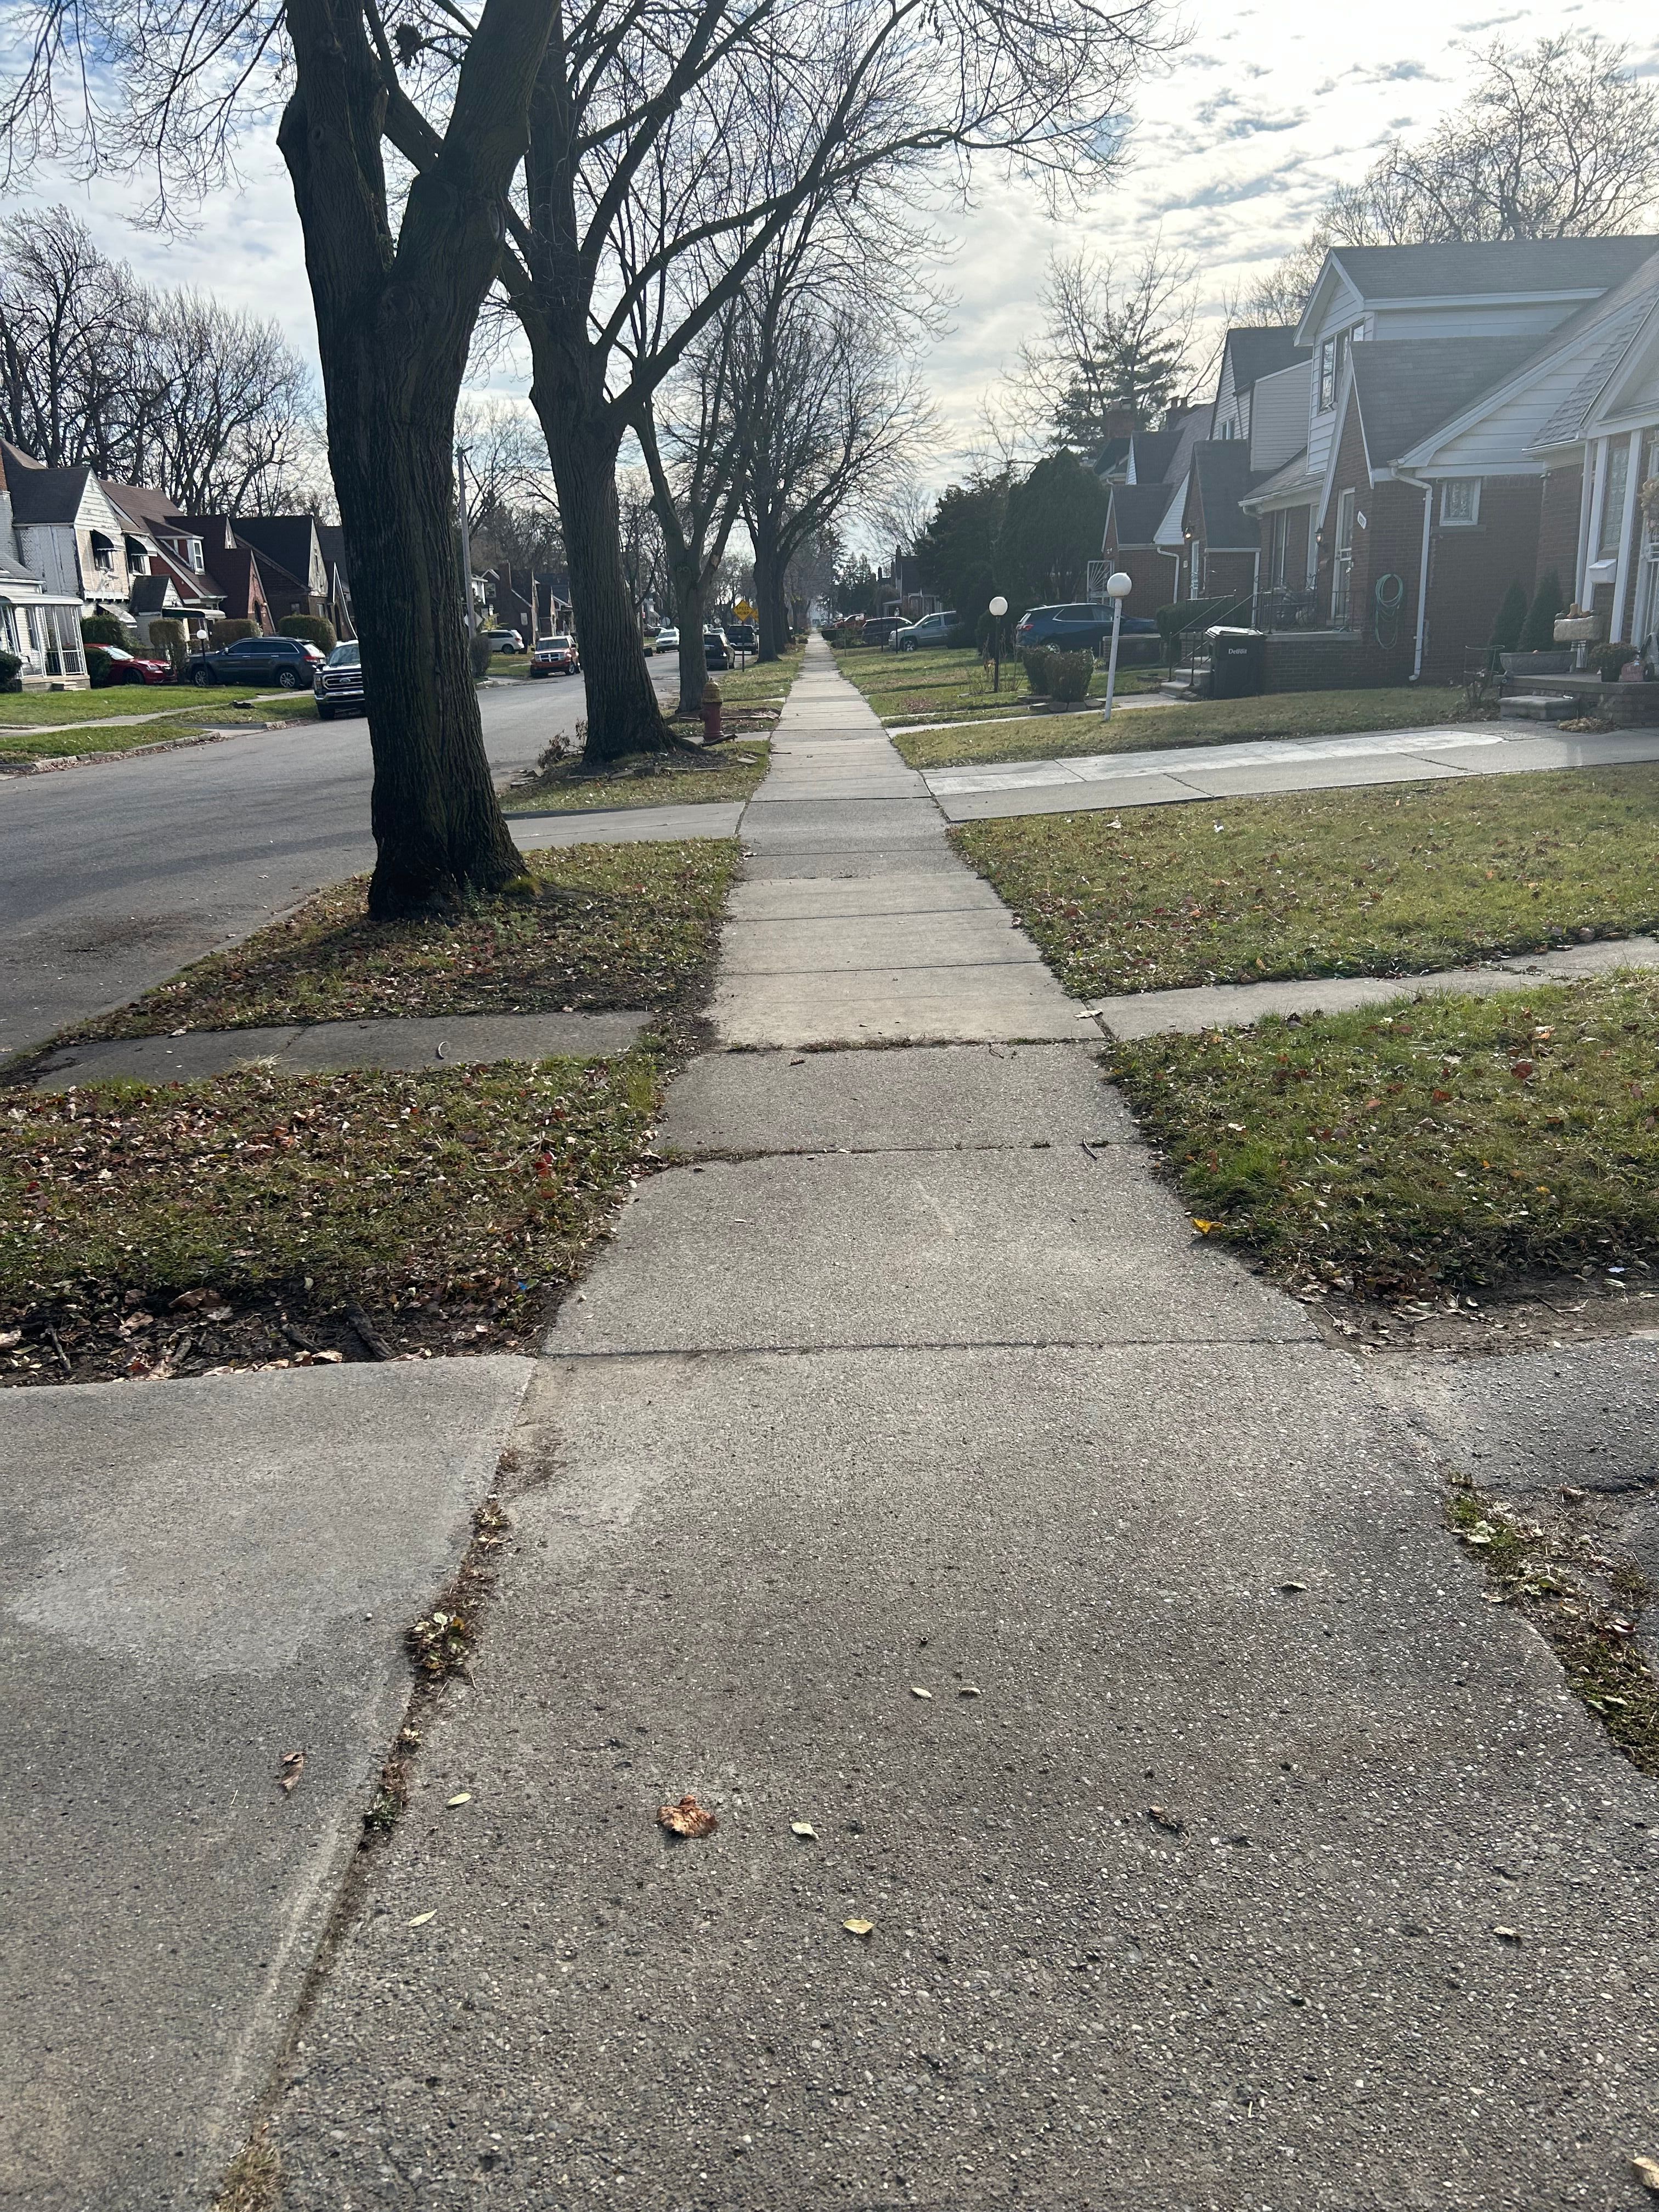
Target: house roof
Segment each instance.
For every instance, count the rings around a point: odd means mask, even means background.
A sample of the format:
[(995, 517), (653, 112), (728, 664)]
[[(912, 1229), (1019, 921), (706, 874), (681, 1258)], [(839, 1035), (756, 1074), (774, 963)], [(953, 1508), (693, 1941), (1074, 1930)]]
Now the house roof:
[(1440, 243), (1391, 246), (1334, 246), (1330, 252), (1363, 296), (1382, 300), (1539, 292), (1604, 291), (1622, 282), (1659, 246), (1659, 237), (1631, 236), (1608, 238)]
[(1128, 484), (1115, 482), (1109, 485), (1109, 528), (1115, 526), (1118, 549), (1154, 545), (1157, 528), (1170, 502), (1170, 487), (1162, 483)]
[[(1615, 300), (1607, 303), (1594, 336), (1594, 349), (1579, 379), (1532, 440), (1529, 449), (1535, 451), (1576, 442), (1605, 390), (1638, 335), (1659, 305), (1659, 254), (1656, 254), (1640, 269)], [(1575, 335), (1585, 336), (1582, 324)]]
[(1538, 351), (1537, 336), (1522, 337), (1443, 338), (1369, 342), (1353, 346), (1350, 355), (1353, 386), (1360, 408), (1371, 467), (1387, 466)]
[(1195, 447), (1193, 454), (1194, 481), (1201, 507), (1206, 545), (1212, 550), (1254, 550), (1259, 543), (1259, 528), (1240, 511), (1239, 502), (1253, 484), (1247, 444), (1241, 440), (1205, 441)]
[(70, 523), (76, 519), (92, 471), (83, 465), (68, 469), (49, 469), (30, 462), (8, 445), (4, 454), (6, 481), (11, 498), (15, 522), (21, 524)]
[(319, 539), (315, 519), (307, 514), (297, 516), (234, 517), (232, 523), (237, 535), (262, 557), (262, 567), (268, 571), (273, 562), (304, 590), (309, 590), (313, 550)]
[(170, 596), (174, 607), (182, 604), (171, 575), (160, 569), (131, 579), (130, 605), (135, 614), (160, 612), (167, 607)]
[(1323, 481), (1323, 471), (1310, 465), (1305, 447), (1252, 488), (1241, 504), (1246, 512), (1258, 513), (1267, 501), (1287, 501), (1292, 504), (1313, 500), (1318, 494)]
[(1121, 471), (1127, 462), (1131, 440), (1126, 435), (1108, 439), (1102, 443), (1092, 457), (1091, 465), (1097, 477), (1106, 479)]
[(1278, 372), (1306, 357), (1309, 349), (1297, 345), (1295, 326), (1241, 326), (1228, 331), (1225, 349), (1232, 362), (1235, 392), (1243, 392), (1251, 389), (1261, 378)]
[(349, 585), (349, 566), (346, 550), (344, 530), (341, 526), (318, 523), (315, 526), (318, 540), (331, 578), (337, 574)]

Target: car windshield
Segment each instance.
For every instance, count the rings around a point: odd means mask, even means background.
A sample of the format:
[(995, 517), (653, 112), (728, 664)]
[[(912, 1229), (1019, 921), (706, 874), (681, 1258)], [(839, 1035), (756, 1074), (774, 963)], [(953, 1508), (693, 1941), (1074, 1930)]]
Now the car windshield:
[(337, 644), (329, 655), (327, 665), (331, 667), (349, 667), (360, 665), (360, 647), (355, 642)]
[(547, 650), (550, 649), (568, 650), (570, 644), (568, 637), (562, 635), (544, 637), (538, 643), (538, 650)]

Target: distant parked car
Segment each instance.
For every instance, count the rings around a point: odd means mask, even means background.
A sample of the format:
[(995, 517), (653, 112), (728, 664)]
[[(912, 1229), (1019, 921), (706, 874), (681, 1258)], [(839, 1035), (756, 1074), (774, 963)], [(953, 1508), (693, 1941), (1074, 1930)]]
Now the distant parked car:
[(106, 645), (96, 648), (107, 657), (110, 684), (155, 684), (171, 683), (173, 679), (171, 664), (167, 658), (134, 653), (118, 646)]
[(521, 634), (515, 629), (488, 629), (482, 634), (489, 641), (492, 652), (505, 653), (519, 653), (524, 651), (524, 642)]
[(863, 643), (867, 646), (884, 646), (896, 631), (908, 626), (906, 618), (899, 616), (867, 617), (863, 622), (861, 633)]
[(679, 647), (679, 633), (676, 625), (667, 624), (659, 628), (655, 641), (655, 650), (659, 653), (672, 652), (678, 653)]
[(218, 683), (245, 684), (273, 684), (283, 690), (296, 690), (313, 683), (315, 670), (322, 665), (325, 656), (311, 641), (295, 637), (255, 635), (240, 639), (220, 651), (195, 654), (187, 664), (186, 679), (199, 687)]
[(336, 646), (313, 677), (313, 686), (318, 719), (327, 721), (338, 714), (365, 711), (366, 701), (359, 645), (355, 641), (345, 641)]
[(755, 653), (757, 646), (757, 634), (753, 625), (746, 622), (738, 622), (726, 625), (725, 634), (729, 645), (735, 652)]
[(732, 665), (732, 656), (726, 633), (718, 627), (708, 627), (704, 633), (704, 653), (706, 666), (710, 669), (726, 670)]
[(533, 678), (547, 677), (555, 674), (574, 674), (580, 667), (580, 658), (574, 639), (566, 634), (544, 637), (538, 641), (531, 657), (529, 673)]
[(955, 611), (933, 612), (897, 630), (890, 641), (893, 647), (900, 652), (909, 652), (926, 647), (945, 645), (958, 623), (958, 617)]
[[(1022, 650), (1047, 646), (1060, 651), (1086, 650), (1098, 653), (1111, 633), (1111, 608), (1085, 602), (1031, 608), (1022, 617), (1015, 631), (1016, 647)], [(1157, 623), (1150, 617), (1123, 614), (1119, 641), (1133, 637), (1158, 637)]]

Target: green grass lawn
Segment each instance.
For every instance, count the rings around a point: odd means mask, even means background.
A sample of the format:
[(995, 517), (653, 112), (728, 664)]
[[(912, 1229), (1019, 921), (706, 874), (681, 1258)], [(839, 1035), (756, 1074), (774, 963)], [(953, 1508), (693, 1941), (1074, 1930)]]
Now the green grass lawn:
[(1452, 995), (1294, 1023), (1272, 1019), (1254, 1030), (1160, 1037), (1113, 1048), (1115, 1073), (1146, 1129), (1167, 1153), (1186, 1202), (1206, 1232), (1261, 1255), (1279, 1275), (1310, 1274), (1364, 1295), (1445, 1286), (1500, 1291), (1529, 1276), (1564, 1270), (1633, 1270), (1632, 1284), (1658, 1288), (1659, 1230), (1659, 977), (1631, 970), (1600, 980), (1482, 999)]
[(933, 769), (1005, 760), (1044, 759), (1271, 738), (1316, 737), (1464, 723), (1470, 720), (1462, 686), (1422, 686), (1273, 694), (1250, 699), (1181, 702), (1134, 710), (1103, 726), (1097, 711), (1024, 720), (1006, 730), (994, 727), (915, 732), (895, 726), (892, 739), (910, 767)]
[(720, 745), (702, 757), (684, 754), (632, 756), (607, 775), (586, 774), (579, 758), (560, 760), (538, 771), (532, 779), (503, 791), (501, 800), (509, 817), (526, 814), (740, 799), (749, 798), (766, 772), (769, 748), (764, 741), (740, 740)]
[(1200, 805), (987, 821), (954, 829), (955, 842), (1028, 928), (1066, 988), (1081, 997), (1212, 983), (1341, 975), (1409, 975), (1554, 945), (1585, 933), (1613, 939), (1659, 927), (1659, 765), (1628, 767), (1207, 802)]
[(759, 663), (751, 659), (746, 667), (714, 672), (725, 704), (746, 709), (781, 703), (799, 672), (805, 652), (805, 640), (787, 647), (775, 662)]
[(41, 725), (68, 725), (136, 714), (155, 714), (199, 709), (210, 702), (219, 705), (237, 705), (272, 696), (270, 687), (230, 686), (204, 688), (188, 684), (123, 685), (87, 690), (0, 693), (0, 737), (9, 728)]
[[(205, 693), (192, 687), (122, 688), (93, 693), (46, 695), (54, 704), (93, 700), (100, 714), (154, 711), (150, 703), (160, 698), (188, 702), (188, 711), (162, 712), (157, 719), (114, 724), (86, 712), (51, 721), (45, 728), (32, 732), (17, 726), (15, 720), (0, 719), (0, 763), (121, 751), (170, 742), (198, 733), (205, 727), (258, 727), (268, 722), (308, 722), (315, 719), (311, 694), (264, 696), (240, 688)], [(16, 706), (16, 696), (0, 696), (0, 707)]]
[[(866, 696), (880, 719), (892, 729), (902, 751), (906, 746), (897, 733), (908, 723), (1026, 715), (1045, 704), (1030, 693), (1018, 659), (1003, 662), (999, 689), (993, 690), (994, 674), (974, 649), (931, 648), (902, 656), (873, 647), (834, 647), (837, 667)], [(1123, 697), (1157, 689), (1164, 674), (1162, 669), (1119, 669), (1116, 695)], [(1106, 684), (1104, 669), (1097, 669), (1091, 681), (1090, 696), (1103, 700)]]
[(699, 840), (677, 843), (584, 846), (526, 855), (538, 896), (480, 902), (455, 919), (371, 925), (365, 913), (366, 878), (319, 893), (286, 921), (261, 930), (232, 951), (208, 957), (77, 1036), (108, 1037), (390, 1016), (622, 1008), (672, 1011), (697, 992), (708, 971), (738, 848), (730, 841)]

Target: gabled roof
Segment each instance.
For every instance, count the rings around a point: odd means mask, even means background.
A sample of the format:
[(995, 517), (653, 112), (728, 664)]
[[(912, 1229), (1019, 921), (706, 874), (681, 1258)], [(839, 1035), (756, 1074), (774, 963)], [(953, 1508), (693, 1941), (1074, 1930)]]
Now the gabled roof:
[(1224, 349), (1232, 363), (1235, 393), (1249, 392), (1260, 379), (1291, 366), (1306, 356), (1309, 349), (1297, 344), (1295, 327), (1287, 326), (1241, 326), (1228, 331)]
[(237, 535), (261, 556), (262, 565), (268, 572), (273, 563), (292, 578), (302, 591), (309, 591), (313, 550), (317, 546), (317, 527), (314, 518), (308, 514), (298, 516), (234, 517), (232, 523)]
[(92, 473), (85, 465), (65, 469), (49, 469), (28, 461), (8, 446), (4, 456), (7, 487), (11, 495), (14, 520), (18, 524), (72, 523), (78, 512)]
[(1173, 459), (1181, 442), (1181, 431), (1177, 428), (1161, 431), (1136, 431), (1132, 437), (1133, 459), (1136, 483), (1142, 485), (1164, 482), (1164, 472), (1170, 461)]
[(341, 526), (318, 523), (316, 526), (317, 537), (331, 579), (337, 576), (349, 586), (349, 570), (346, 551), (344, 530)]
[(1239, 508), (1239, 501), (1252, 488), (1248, 445), (1241, 440), (1206, 441), (1194, 447), (1193, 483), (1201, 507), (1206, 546), (1213, 550), (1254, 550), (1259, 543), (1259, 529)]
[(1119, 549), (1154, 545), (1156, 530), (1170, 503), (1170, 486), (1160, 483), (1132, 485), (1114, 482), (1108, 486), (1109, 504), (1108, 529), (1114, 527)]
[(1659, 307), (1659, 254), (1656, 254), (1637, 274), (1593, 330), (1594, 351), (1573, 387), (1539, 430), (1529, 448), (1535, 452), (1576, 442), (1583, 434), (1583, 427), (1638, 335)]
[(1254, 486), (1240, 502), (1246, 513), (1259, 514), (1268, 501), (1278, 501), (1296, 504), (1310, 501), (1318, 495), (1323, 482), (1323, 470), (1311, 465), (1305, 448)]
[(1126, 435), (1105, 440), (1093, 455), (1090, 465), (1096, 475), (1104, 480), (1119, 475), (1127, 463), (1131, 439)]
[(1371, 341), (1352, 347), (1350, 358), (1353, 392), (1358, 402), (1372, 468), (1388, 466), (1438, 426), (1444, 423), (1538, 351), (1539, 339), (1534, 335), (1506, 337)]
[(1455, 295), (1502, 295), (1509, 293), (1604, 291), (1622, 282), (1659, 246), (1659, 236), (1627, 236), (1609, 238), (1441, 243), (1386, 246), (1335, 246), (1330, 252), (1364, 296), (1376, 299), (1437, 298)]

